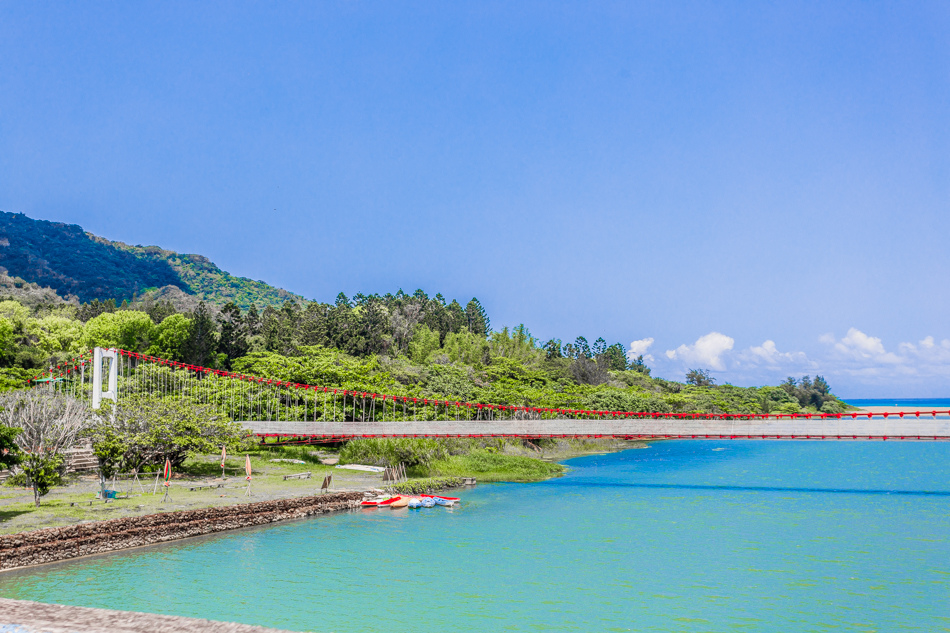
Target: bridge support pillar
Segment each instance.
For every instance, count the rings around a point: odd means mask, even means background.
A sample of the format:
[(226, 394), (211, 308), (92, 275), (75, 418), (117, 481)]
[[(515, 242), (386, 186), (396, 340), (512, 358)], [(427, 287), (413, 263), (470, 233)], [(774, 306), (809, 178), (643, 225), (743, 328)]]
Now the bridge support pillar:
[[(117, 353), (115, 349), (105, 349), (97, 347), (94, 349), (93, 370), (93, 374), (92, 405), (93, 409), (99, 409), (103, 398), (110, 399), (117, 403), (117, 376), (118, 372)], [(108, 389), (103, 391), (103, 359), (109, 359), (108, 367), (109, 371), (108, 376)]]

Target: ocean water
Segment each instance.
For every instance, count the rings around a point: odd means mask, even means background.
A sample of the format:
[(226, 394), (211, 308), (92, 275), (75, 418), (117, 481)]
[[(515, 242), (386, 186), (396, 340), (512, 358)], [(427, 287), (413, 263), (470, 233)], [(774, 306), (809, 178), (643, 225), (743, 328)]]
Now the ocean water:
[(909, 411), (939, 409), (946, 409), (950, 408), (950, 398), (924, 398), (918, 399), (898, 398), (888, 399), (877, 398), (875, 399), (850, 399), (846, 400), (847, 403), (857, 407), (866, 408), (872, 408), (878, 406), (892, 406), (905, 407)]
[(314, 518), (41, 567), (30, 571), (0, 574), (0, 596), (219, 619), (304, 631), (703, 631), (950, 631), (950, 442), (667, 441), (641, 449), (569, 460), (570, 474), (544, 483), (483, 485), (459, 493), (465, 503), (457, 509), (368, 510)]

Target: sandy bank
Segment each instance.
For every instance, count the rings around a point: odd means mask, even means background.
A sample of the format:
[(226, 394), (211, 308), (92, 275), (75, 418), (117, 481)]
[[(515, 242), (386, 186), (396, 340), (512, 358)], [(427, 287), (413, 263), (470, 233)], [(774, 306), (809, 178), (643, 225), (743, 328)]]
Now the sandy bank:
[(0, 625), (7, 625), (18, 633), (282, 633), (277, 629), (183, 617), (49, 604), (0, 598)]

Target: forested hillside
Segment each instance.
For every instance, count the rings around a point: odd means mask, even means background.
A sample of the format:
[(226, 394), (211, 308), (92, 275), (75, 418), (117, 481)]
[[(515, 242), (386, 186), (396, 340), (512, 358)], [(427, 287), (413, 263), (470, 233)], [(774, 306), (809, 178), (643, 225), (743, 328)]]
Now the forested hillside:
[(246, 310), (251, 306), (279, 305), (288, 300), (302, 301), (302, 297), (262, 282), (233, 276), (219, 268), (203, 256), (182, 254), (152, 246), (132, 246), (86, 233), (80, 226), (32, 219), (22, 214), (0, 212), (0, 264), (14, 281), (51, 288), (62, 298), (82, 302), (111, 300), (143, 303), (166, 300), (181, 308), (193, 309), (200, 299), (219, 307), (231, 301)]
[(717, 385), (702, 367), (690, 372), (685, 383), (654, 378), (641, 357), (629, 358), (621, 344), (578, 337), (568, 344), (558, 340), (538, 341), (524, 325), (493, 330), (487, 313), (476, 298), (464, 304), (421, 292), (355, 296), (352, 300), (341, 294), (333, 304), (286, 302), (278, 310), (271, 306), (245, 310), (231, 303), (215, 314), (202, 302), (191, 312), (179, 313), (168, 303), (155, 303), (144, 309), (117, 308), (114, 301), (30, 308), (11, 300), (0, 302), (0, 358), (11, 386), (28, 371), (40, 370), (92, 346), (117, 347), (197, 365), (236, 370), (242, 373), (294, 382), (402, 395), (509, 405), (605, 410), (683, 412), (757, 412), (842, 411), (847, 407), (833, 396), (822, 378), (791, 379), (778, 386), (751, 388)]

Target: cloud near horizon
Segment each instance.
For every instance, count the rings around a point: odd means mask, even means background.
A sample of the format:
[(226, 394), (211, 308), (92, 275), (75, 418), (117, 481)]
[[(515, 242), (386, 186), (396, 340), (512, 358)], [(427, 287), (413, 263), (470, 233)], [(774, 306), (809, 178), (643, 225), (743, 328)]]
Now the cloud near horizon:
[(803, 351), (782, 351), (771, 338), (761, 344), (742, 349), (735, 349), (735, 340), (730, 336), (714, 331), (700, 337), (692, 344), (683, 344), (656, 359), (646, 353), (654, 343), (653, 337), (632, 341), (628, 354), (632, 358), (644, 353), (644, 359), (655, 363), (656, 369), (669, 373), (695, 368), (708, 369), (719, 374), (722, 381), (767, 384), (788, 375), (810, 374), (837, 377), (851, 389), (866, 389), (883, 385), (902, 385), (906, 388), (933, 390), (935, 383), (925, 380), (950, 376), (950, 339), (937, 340), (931, 335), (915, 343), (904, 342), (897, 345), (896, 350), (888, 350), (882, 340), (851, 327), (841, 339), (830, 333), (817, 338), (824, 347), (812, 358)]

